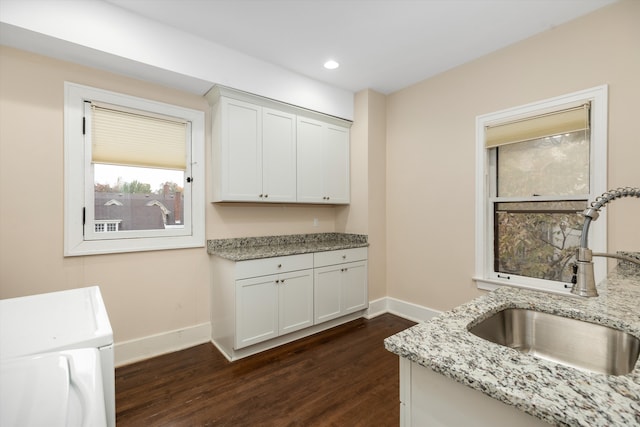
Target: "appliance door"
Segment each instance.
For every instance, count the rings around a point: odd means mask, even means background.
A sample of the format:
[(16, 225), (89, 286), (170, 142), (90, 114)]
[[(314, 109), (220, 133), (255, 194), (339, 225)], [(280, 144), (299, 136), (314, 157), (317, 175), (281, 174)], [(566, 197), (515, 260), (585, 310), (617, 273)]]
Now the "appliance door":
[(78, 349), (0, 360), (0, 426), (58, 426), (62, 427), (71, 426), (102, 427), (106, 426), (106, 418), (99, 353), (97, 349)]

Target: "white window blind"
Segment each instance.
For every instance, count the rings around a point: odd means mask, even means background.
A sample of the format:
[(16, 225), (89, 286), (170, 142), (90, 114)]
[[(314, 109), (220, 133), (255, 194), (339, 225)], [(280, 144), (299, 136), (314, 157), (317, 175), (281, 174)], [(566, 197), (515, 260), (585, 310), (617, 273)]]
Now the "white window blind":
[(188, 123), (180, 120), (128, 110), (109, 108), (109, 106), (92, 103), (92, 163), (181, 170), (186, 170), (186, 153), (188, 129)]
[(493, 125), (486, 126), (485, 133), (486, 148), (491, 148), (503, 145), (515, 143), (583, 130), (589, 129), (589, 112), (590, 104), (587, 103), (579, 106), (536, 116)]

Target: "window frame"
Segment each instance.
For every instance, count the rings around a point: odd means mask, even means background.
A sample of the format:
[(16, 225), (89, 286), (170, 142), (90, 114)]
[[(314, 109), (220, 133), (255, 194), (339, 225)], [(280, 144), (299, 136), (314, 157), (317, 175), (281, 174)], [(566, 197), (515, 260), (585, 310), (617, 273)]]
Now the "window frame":
[[(562, 294), (570, 294), (570, 286), (559, 286), (558, 282), (515, 275), (509, 275), (509, 279), (497, 277), (499, 273), (494, 271), (494, 218), (491, 199), (492, 177), (492, 148), (485, 148), (485, 126), (538, 115), (547, 112), (560, 109), (566, 105), (583, 102), (591, 102), (590, 174), (590, 192), (586, 196), (588, 204), (606, 190), (607, 166), (608, 101), (608, 89), (607, 84), (592, 88), (520, 106), (482, 115), (476, 117), (476, 177), (475, 272), (473, 279), (480, 290), (494, 290), (503, 286), (518, 287)], [(607, 232), (606, 212), (601, 211), (599, 220), (591, 223), (589, 235), (589, 248), (596, 252), (606, 252)], [(597, 283), (606, 277), (607, 269), (606, 259), (594, 257), (595, 277)]]
[[(64, 256), (75, 256), (201, 247), (205, 246), (205, 112), (69, 82), (64, 82)], [(89, 240), (84, 237), (85, 208), (89, 208), (86, 203), (93, 203), (93, 198), (89, 195), (93, 190), (93, 182), (89, 183), (89, 173), (86, 166), (90, 153), (83, 131), (84, 127), (85, 105), (87, 101), (101, 102), (123, 107), (182, 119), (191, 123), (191, 149), (188, 164), (190, 168), (191, 203), (189, 207), (185, 204), (185, 216), (189, 208), (192, 226), (176, 236), (176, 230), (154, 236), (130, 238), (114, 238)], [(85, 211), (94, 211), (92, 207)]]

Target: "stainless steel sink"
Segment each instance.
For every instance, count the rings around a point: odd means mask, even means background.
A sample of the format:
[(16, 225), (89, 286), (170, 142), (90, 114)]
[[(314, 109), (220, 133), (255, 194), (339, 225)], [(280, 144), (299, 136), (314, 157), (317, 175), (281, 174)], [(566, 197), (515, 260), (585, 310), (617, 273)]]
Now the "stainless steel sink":
[(612, 375), (625, 375), (633, 370), (640, 352), (640, 340), (631, 334), (605, 326), (551, 314), (524, 309), (511, 308), (500, 311), (472, 327), (469, 331), (480, 338), (530, 354), (540, 358), (587, 371)]

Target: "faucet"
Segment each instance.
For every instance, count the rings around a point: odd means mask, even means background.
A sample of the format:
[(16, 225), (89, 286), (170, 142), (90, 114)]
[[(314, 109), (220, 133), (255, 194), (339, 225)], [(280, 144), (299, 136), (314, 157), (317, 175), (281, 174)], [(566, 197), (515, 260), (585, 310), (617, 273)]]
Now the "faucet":
[(577, 253), (577, 260), (574, 266), (571, 293), (581, 296), (588, 297), (594, 297), (598, 296), (595, 284), (594, 272), (594, 268), (592, 260), (592, 256), (600, 256), (621, 259), (638, 264), (640, 264), (640, 261), (634, 258), (616, 254), (598, 253), (593, 253), (588, 247), (588, 234), (590, 223), (599, 217), (599, 209), (611, 201), (618, 198), (630, 196), (635, 197), (640, 197), (640, 188), (626, 187), (622, 187), (615, 190), (610, 190), (604, 193), (593, 201), (588, 208), (581, 213), (584, 217), (584, 221), (580, 244)]

